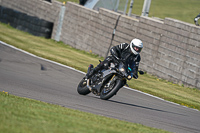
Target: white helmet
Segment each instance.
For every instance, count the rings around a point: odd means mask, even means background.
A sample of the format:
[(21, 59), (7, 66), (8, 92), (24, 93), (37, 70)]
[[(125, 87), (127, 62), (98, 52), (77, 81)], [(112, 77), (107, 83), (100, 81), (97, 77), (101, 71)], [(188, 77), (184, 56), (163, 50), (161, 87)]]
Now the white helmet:
[(137, 39), (133, 39), (130, 44), (130, 46), (132, 53), (134, 53), (136, 55), (140, 53), (143, 47), (143, 44), (141, 40)]

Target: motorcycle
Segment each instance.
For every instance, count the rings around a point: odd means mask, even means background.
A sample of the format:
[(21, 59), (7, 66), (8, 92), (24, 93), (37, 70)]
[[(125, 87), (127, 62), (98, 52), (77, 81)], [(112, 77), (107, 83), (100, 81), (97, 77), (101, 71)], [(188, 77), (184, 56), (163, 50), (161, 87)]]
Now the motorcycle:
[[(129, 81), (132, 77), (128, 74), (132, 71), (135, 71), (130, 68), (131, 67), (127, 67), (123, 61), (119, 61), (118, 63), (111, 63), (108, 69), (105, 69), (101, 70), (92, 76), (91, 78), (86, 80), (85, 77), (82, 79), (78, 85), (77, 90), (80, 95), (86, 95), (92, 92), (94, 95), (99, 96), (100, 96), (100, 99), (105, 100), (107, 100), (116, 95), (120, 88), (121, 88), (125, 85), (128, 86), (127, 82), (127, 78)], [(88, 73), (93, 69), (94, 69), (92, 64), (90, 64), (87, 72)], [(142, 71), (138, 71), (141, 75), (145, 73)], [(100, 59), (99, 61), (101, 62)]]

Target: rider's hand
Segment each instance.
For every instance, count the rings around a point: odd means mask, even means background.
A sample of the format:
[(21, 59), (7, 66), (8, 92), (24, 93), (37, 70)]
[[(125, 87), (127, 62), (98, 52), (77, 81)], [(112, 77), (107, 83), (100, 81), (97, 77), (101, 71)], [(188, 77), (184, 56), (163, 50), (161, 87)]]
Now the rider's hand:
[(138, 77), (137, 71), (136, 70), (133, 74), (133, 78), (137, 79)]

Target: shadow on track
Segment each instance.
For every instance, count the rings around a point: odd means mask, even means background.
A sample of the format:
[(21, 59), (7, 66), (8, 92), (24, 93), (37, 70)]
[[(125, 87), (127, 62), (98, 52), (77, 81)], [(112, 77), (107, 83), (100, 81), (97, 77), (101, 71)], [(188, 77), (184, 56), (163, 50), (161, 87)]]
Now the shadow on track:
[(186, 115), (177, 113), (163, 110), (152, 108), (138, 105), (127, 103), (117, 101), (111, 100), (106, 100), (108, 101), (119, 104), (121, 104), (129, 106), (137, 107), (138, 108), (142, 108), (147, 110), (151, 110), (155, 111), (168, 113), (175, 114), (183, 116), (188, 116)]

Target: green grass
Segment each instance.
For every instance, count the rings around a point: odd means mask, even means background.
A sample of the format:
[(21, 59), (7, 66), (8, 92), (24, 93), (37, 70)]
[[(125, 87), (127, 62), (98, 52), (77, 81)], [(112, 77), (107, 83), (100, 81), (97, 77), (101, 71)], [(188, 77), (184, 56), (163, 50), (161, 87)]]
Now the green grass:
[(0, 128), (0, 132), (5, 133), (32, 133), (30, 132), (37, 133), (58, 133), (62, 132), (69, 133), (165, 133), (166, 131), (148, 127), (141, 125), (110, 118), (100, 116), (75, 110), (62, 107), (58, 105), (54, 105), (38, 101), (25, 98), (21, 98), (16, 96), (10, 95), (6, 92), (0, 92), (0, 122), (1, 120)]
[[(151, 3), (149, 14), (149, 17), (158, 17), (163, 19), (166, 17), (172, 18), (186, 22), (194, 24), (194, 17), (196, 17), (200, 12), (199, 6), (200, 4), (200, 0), (152, 0)], [(134, 0), (133, 8), (132, 13), (140, 16), (141, 15), (143, 6), (144, 0)], [(126, 0), (120, 0), (120, 8), (123, 8), (120, 10), (124, 11), (124, 7)], [(61, 2), (66, 1), (64, 2), (71, 1), (76, 3), (80, 2), (77, 0), (57, 0)], [(128, 13), (129, 7), (129, 6), (128, 6), (127, 11)], [(130, 0), (129, 0), (129, 4), (130, 4)]]
[(169, 101), (177, 103), (184, 106), (200, 110), (200, 101), (199, 103), (200, 97), (200, 90), (199, 90), (195, 88), (189, 88), (181, 86), (177, 84), (172, 83), (162, 79), (157, 78), (154, 76), (147, 74), (143, 76), (141, 76), (136, 80), (128, 82), (131, 87), (138, 90), (154, 95), (162, 98)]

